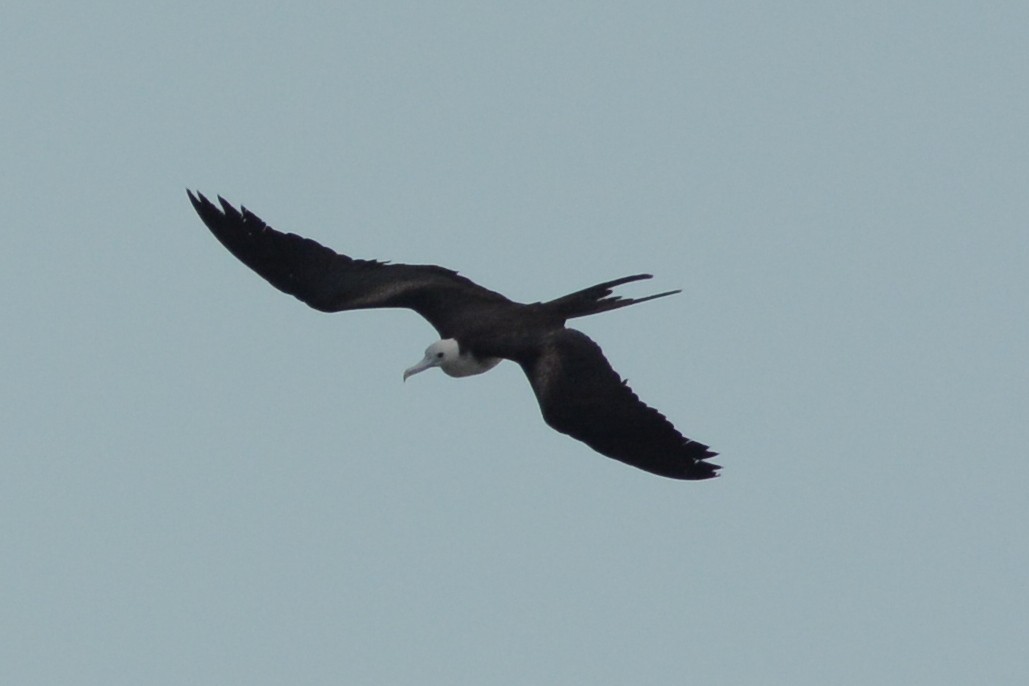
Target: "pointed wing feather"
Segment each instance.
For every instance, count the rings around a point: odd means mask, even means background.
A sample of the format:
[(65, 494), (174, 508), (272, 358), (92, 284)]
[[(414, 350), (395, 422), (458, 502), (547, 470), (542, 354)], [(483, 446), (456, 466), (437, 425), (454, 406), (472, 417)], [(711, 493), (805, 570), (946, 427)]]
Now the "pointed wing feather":
[(600, 453), (658, 475), (680, 479), (704, 479), (716, 476), (720, 467), (705, 461), (716, 455), (706, 445), (686, 438), (658, 411), (644, 404), (611, 367), (597, 344), (583, 333), (569, 329), (557, 329), (549, 334), (534, 358), (520, 363), (529, 378), (547, 425), (585, 443)]
[(237, 210), (220, 197), (220, 208), (202, 195), (189, 192), (189, 198), (200, 217), (218, 240), (235, 256), (278, 289), (295, 297), (317, 310), (331, 312), (365, 308), (398, 307), (413, 309), (424, 317), (445, 337), (465, 308), (483, 303), (511, 302), (502, 295), (484, 288), (451, 270), (431, 265), (387, 264), (379, 261), (355, 259), (335, 252), (312, 240), (290, 233), (282, 233), (268, 226), (258, 217), (244, 208)]

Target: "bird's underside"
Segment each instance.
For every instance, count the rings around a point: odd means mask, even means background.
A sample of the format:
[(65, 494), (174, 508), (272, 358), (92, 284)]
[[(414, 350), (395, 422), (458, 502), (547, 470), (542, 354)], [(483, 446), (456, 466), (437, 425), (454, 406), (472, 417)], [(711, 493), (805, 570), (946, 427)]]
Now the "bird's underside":
[[(417, 371), (434, 366), (460, 368), (461, 355), (483, 360), (506, 358), (517, 362), (527, 375), (547, 425), (587, 444), (597, 452), (650, 472), (671, 478), (694, 480), (716, 477), (719, 466), (707, 461), (715, 455), (708, 446), (684, 437), (660, 412), (644, 404), (611, 367), (598, 345), (583, 333), (564, 327), (568, 319), (611, 310), (678, 292), (672, 291), (633, 300), (612, 295), (613, 287), (651, 276), (637, 275), (600, 284), (546, 303), (518, 304), (446, 268), (430, 265), (408, 265), (350, 258), (303, 237), (274, 230), (245, 208), (238, 210), (219, 197), (219, 207), (200, 194), (188, 194), (197, 213), (219, 241), (241, 261), (280, 290), (293, 295), (313, 308), (327, 312), (398, 306), (416, 311), (436, 328), (444, 342), (455, 341), (456, 345), (431, 347)], [(471, 367), (471, 374), (491, 368), (489, 363)]]

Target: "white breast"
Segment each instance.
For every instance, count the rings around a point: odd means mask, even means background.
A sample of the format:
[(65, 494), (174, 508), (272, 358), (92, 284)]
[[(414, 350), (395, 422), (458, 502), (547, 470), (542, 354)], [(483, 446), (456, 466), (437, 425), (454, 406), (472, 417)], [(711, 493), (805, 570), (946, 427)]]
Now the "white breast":
[(452, 377), (464, 377), (483, 373), (498, 365), (502, 358), (491, 358), (479, 359), (470, 354), (462, 352), (458, 356), (444, 360), (440, 366), (443, 372)]

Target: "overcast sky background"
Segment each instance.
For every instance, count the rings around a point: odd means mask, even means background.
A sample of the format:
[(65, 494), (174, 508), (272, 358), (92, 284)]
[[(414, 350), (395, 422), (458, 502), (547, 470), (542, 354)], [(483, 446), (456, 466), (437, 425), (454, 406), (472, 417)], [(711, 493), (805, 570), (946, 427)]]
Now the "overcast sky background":
[[(0, 23), (0, 209), (3, 310), (0, 457), (0, 679), (4, 684), (1029, 684), (1029, 454), (1029, 323), (1029, 5), (1023, 2), (540, 2), (502, 3), (13, 2)], [(700, 483), (668, 481), (610, 460), (547, 428), (517, 365), (459, 382), (433, 371), (401, 384), (401, 374), (437, 336), (418, 316), (401, 310), (322, 315), (267, 286), (212, 239), (186, 202), (186, 187), (247, 205), (275, 227), (305, 234), (352, 256), (446, 265), (517, 300), (537, 301), (641, 270), (657, 277), (625, 294), (683, 288), (681, 295), (575, 323), (598, 342), (643, 399), (722, 454), (723, 478)]]

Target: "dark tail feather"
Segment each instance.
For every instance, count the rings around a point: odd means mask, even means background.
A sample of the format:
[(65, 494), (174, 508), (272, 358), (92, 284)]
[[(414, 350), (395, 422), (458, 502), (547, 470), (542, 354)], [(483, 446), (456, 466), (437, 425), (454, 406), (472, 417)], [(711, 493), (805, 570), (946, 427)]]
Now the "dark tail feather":
[(639, 298), (624, 298), (617, 296), (612, 296), (612, 289), (625, 283), (653, 278), (651, 274), (638, 274), (599, 284), (542, 304), (544, 307), (566, 319), (580, 317), (604, 312), (674, 294), (681, 292), (679, 289)]

